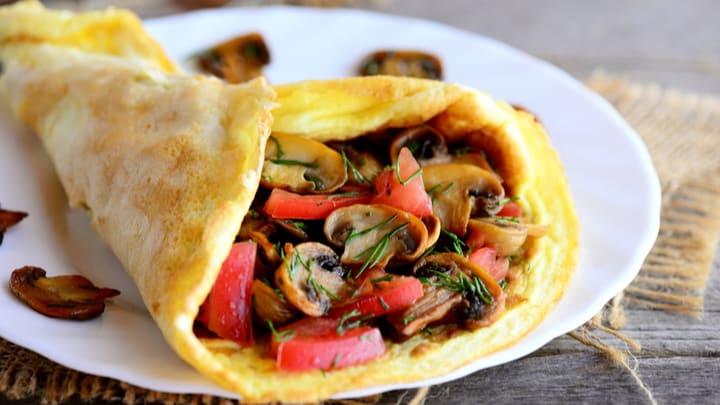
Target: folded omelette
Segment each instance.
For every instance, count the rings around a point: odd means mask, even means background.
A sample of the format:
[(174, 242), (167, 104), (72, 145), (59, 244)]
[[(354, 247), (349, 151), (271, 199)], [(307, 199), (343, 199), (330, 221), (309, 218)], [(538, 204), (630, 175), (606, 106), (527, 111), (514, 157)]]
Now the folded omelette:
[[(0, 92), (17, 117), (42, 139), (72, 206), (86, 209), (94, 226), (138, 286), (150, 314), (175, 352), (200, 372), (249, 401), (311, 401), (362, 388), (415, 381), (440, 376), (511, 345), (535, 328), (561, 297), (572, 274), (577, 255), (578, 223), (561, 165), (540, 123), (530, 114), (469, 88), (437, 81), (384, 77), (302, 82), (271, 87), (262, 79), (235, 86), (213, 78), (182, 74), (131, 13), (112, 9), (81, 14), (45, 10), (35, 1), (0, 8)], [(285, 325), (272, 325), (262, 308), (252, 308), (254, 335), (241, 341), (221, 337), (203, 328), (202, 318), (235, 241), (257, 243), (259, 270), (269, 274), (262, 282), (294, 305)], [(284, 339), (297, 337), (292, 324), (330, 318), (338, 335), (351, 335), (353, 326), (382, 331), (382, 352), (368, 360), (336, 367), (339, 355), (332, 364), (296, 372), (280, 366), (274, 352)], [(275, 193), (301, 200), (333, 207), (302, 223), (292, 211), (287, 217), (268, 206)], [(484, 250), (469, 243), (475, 230), (492, 225), (504, 229), (527, 229), (521, 240), (505, 240)], [(399, 280), (420, 286), (419, 295), (400, 309), (396, 301), (386, 303), (372, 287)], [(424, 209), (397, 210), (398, 199), (384, 198), (379, 179), (385, 179), (387, 196), (408, 185), (420, 184)], [(433, 180), (441, 165), (450, 176), (479, 172), (467, 182), (482, 177), (486, 188), (454, 194), (461, 182)], [(306, 277), (298, 289), (302, 303), (283, 282), (285, 274), (268, 265), (273, 255), (284, 256), (274, 263), (291, 274), (297, 257)], [(330, 259), (342, 285), (335, 289), (319, 278), (311, 280), (313, 268)], [(416, 307), (425, 295), (446, 291), (446, 310), (421, 311)], [(305, 142), (337, 163), (324, 177), (316, 174), (326, 162), (292, 148)], [(383, 220), (365, 228), (340, 225), (353, 209), (358, 216), (385, 215)], [(390, 226), (400, 218), (408, 218), (363, 249), (352, 254), (351, 243), (369, 238), (372, 231)], [(300, 247), (323, 243), (323, 253), (315, 262), (303, 262)], [(375, 297), (382, 308), (370, 315), (358, 302), (365, 296)], [(440, 138), (440, 152), (425, 158), (426, 136)], [(488, 267), (468, 263), (478, 251), (493, 252)], [(462, 214), (455, 214), (462, 198), (474, 201)], [(456, 262), (454, 273), (439, 264), (441, 259)], [(374, 174), (360, 167), (368, 160), (376, 163)], [(293, 236), (279, 242), (273, 235), (286, 235), (288, 225)], [(250, 226), (259, 218), (272, 229)], [(501, 210), (511, 201), (516, 213)], [(417, 240), (411, 238), (410, 227), (419, 231)]]

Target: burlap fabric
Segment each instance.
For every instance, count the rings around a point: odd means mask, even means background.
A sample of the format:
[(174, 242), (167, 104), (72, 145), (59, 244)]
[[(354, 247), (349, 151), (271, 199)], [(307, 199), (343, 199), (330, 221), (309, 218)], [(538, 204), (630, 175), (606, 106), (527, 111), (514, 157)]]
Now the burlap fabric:
[[(623, 336), (621, 332), (624, 323), (622, 310), (626, 306), (639, 306), (684, 312), (695, 315), (702, 314), (704, 290), (720, 232), (720, 161), (717, 156), (720, 133), (720, 98), (684, 93), (651, 85), (634, 84), (601, 73), (595, 75), (587, 82), (588, 86), (607, 98), (640, 134), (649, 148), (663, 186), (663, 203), (660, 235), (637, 278), (623, 293), (608, 304), (603, 312), (570, 335), (578, 340), (607, 354), (611, 360), (628, 369), (646, 391), (649, 399), (653, 402), (652, 395), (628, 363), (626, 349), (621, 350), (604, 343), (603, 337), (607, 334), (622, 338), (630, 349), (639, 350), (637, 343)], [(90, 375), (68, 369), (0, 338), (0, 390), (11, 399), (34, 398), (45, 404), (54, 404), (71, 398), (85, 400), (110, 400), (129, 404), (153, 402), (168, 403), (222, 404), (236, 402), (210, 396), (166, 394), (145, 390), (119, 381)], [(428, 390), (423, 388), (406, 396), (408, 403), (420, 403)], [(352, 401), (334, 401), (346, 403), (377, 403), (381, 396)]]

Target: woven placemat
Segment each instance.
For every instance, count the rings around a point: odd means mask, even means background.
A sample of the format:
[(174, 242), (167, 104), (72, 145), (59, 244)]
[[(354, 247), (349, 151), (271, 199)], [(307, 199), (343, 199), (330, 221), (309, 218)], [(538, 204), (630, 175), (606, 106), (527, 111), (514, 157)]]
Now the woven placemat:
[[(607, 98), (640, 134), (648, 147), (662, 182), (663, 202), (660, 236), (635, 281), (618, 297), (611, 301), (603, 312), (585, 325), (568, 335), (607, 354), (614, 361), (628, 368), (641, 386), (646, 387), (628, 364), (626, 352), (605, 344), (601, 335), (609, 333), (626, 341), (631, 349), (639, 349), (639, 345), (617, 332), (624, 324), (623, 310), (624, 306), (639, 306), (678, 311), (698, 315), (702, 313), (704, 291), (720, 232), (720, 163), (717, 144), (720, 139), (720, 98), (685, 93), (652, 85), (634, 84), (603, 73), (597, 73), (587, 82), (588, 86)], [(205, 395), (182, 395), (153, 392), (118, 381), (70, 370), (0, 338), (0, 390), (12, 399), (35, 398), (45, 404), (54, 404), (72, 398), (87, 400), (115, 400), (129, 404), (156, 402), (171, 404), (187, 403), (202, 404), (228, 404), (237, 402)], [(377, 403), (381, 397), (375, 396), (353, 401), (336, 401), (328, 403)], [(422, 389), (409, 396), (411, 404), (421, 402), (427, 389)], [(648, 396), (652, 402), (652, 393), (647, 390)]]

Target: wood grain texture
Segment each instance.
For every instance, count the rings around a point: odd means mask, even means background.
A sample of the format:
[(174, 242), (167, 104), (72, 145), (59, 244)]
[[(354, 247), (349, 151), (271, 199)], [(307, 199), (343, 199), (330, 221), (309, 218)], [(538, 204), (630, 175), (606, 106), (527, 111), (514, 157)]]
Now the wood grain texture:
[[(593, 70), (602, 69), (640, 82), (654, 82), (686, 90), (720, 93), (720, 3), (716, 0), (691, 0), (683, 2), (672, 0), (609, 0), (598, 2), (567, 0), (502, 0), (386, 0), (382, 1), (357, 1), (358, 6), (395, 14), (430, 19), (493, 37), (553, 63), (580, 79), (586, 78)], [(648, 398), (626, 371), (613, 365), (599, 353), (564, 335), (554, 340), (537, 352), (515, 362), (479, 372), (457, 381), (431, 388), (426, 404), (471, 404), (490, 402), (494, 404), (601, 403), (648, 403)], [(643, 350), (636, 355), (637, 372), (650, 388), (659, 404), (677, 403), (720, 404), (720, 262), (716, 256), (706, 293), (704, 317), (700, 318), (654, 310), (627, 308), (625, 333), (642, 344)], [(113, 4), (132, 8), (146, 18), (187, 10), (181, 2), (154, 0), (71, 0), (47, 1), (49, 7), (81, 9)], [(413, 393), (395, 392), (383, 396), (382, 404), (407, 403)], [(229, 5), (277, 4), (282, 1), (234, 0)], [(623, 345), (619, 339), (608, 337), (607, 341), (618, 346)]]

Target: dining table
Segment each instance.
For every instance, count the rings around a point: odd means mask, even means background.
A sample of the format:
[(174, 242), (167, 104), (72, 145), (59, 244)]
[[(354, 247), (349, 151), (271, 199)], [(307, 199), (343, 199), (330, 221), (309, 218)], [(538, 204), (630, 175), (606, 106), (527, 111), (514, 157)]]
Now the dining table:
[[(607, 98), (624, 114), (638, 114), (633, 109), (623, 105), (628, 90), (643, 95), (683, 97), (696, 102), (682, 105), (691, 110), (703, 103), (716, 106), (705, 117), (710, 138), (705, 148), (717, 157), (707, 173), (720, 176), (720, 102), (720, 3), (716, 0), (612, 0), (590, 1), (564, 0), (343, 0), (254, 0), (208, 1), (176, 0), (43, 0), (46, 7), (79, 11), (113, 6), (131, 9), (143, 19), (162, 17), (204, 8), (261, 6), (285, 4), (295, 7), (346, 7), (433, 21), (497, 40), (558, 67)], [(711, 245), (710, 255), (699, 262), (702, 283), (691, 286), (695, 294), (691, 306), (648, 305), (646, 300), (618, 298), (615, 309), (622, 311), (622, 320), (609, 325), (598, 318), (580, 329), (557, 337), (527, 356), (425, 389), (396, 390), (368, 399), (358, 399), (359, 403), (400, 404), (511, 404), (599, 403), (720, 404), (720, 250), (717, 245), (719, 225), (717, 219), (707, 219), (705, 242)], [(110, 397), (89, 397), (78, 394), (64, 398), (52, 397), (49, 402), (72, 403), (182, 403), (187, 397), (170, 397), (141, 390), (131, 395), (122, 392)], [(6, 392), (0, 393), (0, 403), (33, 404), (44, 398), (41, 385), (30, 396)], [(223, 403), (220, 398), (194, 397), (194, 403)], [(720, 191), (709, 176), (705, 185), (717, 197)], [(664, 182), (661, 174), (662, 191), (670, 190), (674, 184)], [(658, 294), (672, 294), (669, 285)], [(719, 197), (711, 202), (720, 210)], [(685, 134), (678, 130), (674, 137), (682, 138)]]

